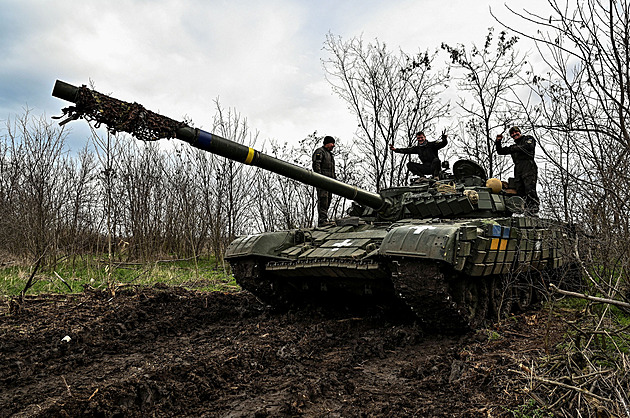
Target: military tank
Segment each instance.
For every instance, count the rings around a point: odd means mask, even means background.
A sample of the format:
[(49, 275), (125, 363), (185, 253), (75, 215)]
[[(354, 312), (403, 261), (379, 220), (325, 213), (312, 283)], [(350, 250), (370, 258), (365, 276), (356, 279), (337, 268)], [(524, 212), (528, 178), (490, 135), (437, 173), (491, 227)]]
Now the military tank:
[(550, 281), (560, 281), (571, 266), (569, 257), (573, 234), (566, 224), (525, 215), (521, 198), (489, 183), (484, 170), (476, 163), (466, 160), (457, 161), (450, 172), (445, 170), (437, 181), (425, 180), (409, 186), (389, 188), (375, 193), (320, 175), (309, 170), (264, 154), (254, 149), (152, 112), (137, 103), (128, 103), (97, 92), (84, 86), (79, 87), (57, 80), (52, 95), (75, 104), (62, 110), (66, 118), (61, 124), (80, 118), (107, 126), (111, 132), (127, 132), (141, 140), (152, 141), (164, 138), (177, 138), (197, 148), (249, 165), (253, 165), (307, 184), (324, 189), (353, 201), (347, 217), (325, 226), (263, 233), (239, 237), (230, 244), (225, 255), (231, 266), (238, 284), (265, 302), (274, 305), (313, 303), (351, 303), (374, 306), (394, 306), (411, 313), (429, 329), (445, 332), (458, 332), (478, 327), (487, 319), (499, 319), (515, 309), (526, 310), (542, 293)]

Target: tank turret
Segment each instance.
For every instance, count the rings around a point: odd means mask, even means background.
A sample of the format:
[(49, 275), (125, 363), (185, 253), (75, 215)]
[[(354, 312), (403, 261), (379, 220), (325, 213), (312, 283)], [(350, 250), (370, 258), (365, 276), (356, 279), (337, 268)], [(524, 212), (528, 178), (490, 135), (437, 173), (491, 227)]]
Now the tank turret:
[(61, 124), (80, 118), (106, 126), (112, 132), (128, 132), (140, 140), (152, 141), (164, 138), (177, 138), (195, 147), (232, 160), (255, 166), (350, 199), (354, 202), (348, 217), (323, 227), (271, 232), (240, 237), (231, 243), (225, 255), (240, 286), (270, 304), (279, 305), (299, 304), (308, 301), (388, 305), (400, 307), (416, 316), (429, 328), (447, 332), (477, 327), (488, 318), (497, 319), (514, 309), (525, 309), (534, 302), (550, 281), (560, 281), (571, 270), (567, 255), (571, 245), (571, 230), (561, 223), (524, 215), (522, 198), (497, 188), (495, 182), (487, 182), (485, 171), (473, 161), (461, 160), (453, 165), (452, 174), (444, 173), (438, 181), (422, 179), (415, 185), (385, 189), (378, 193), (367, 191), (264, 154), (249, 147), (147, 110), (139, 104), (125, 102), (86, 88), (57, 81), (52, 95), (75, 104), (63, 109), (66, 118)]

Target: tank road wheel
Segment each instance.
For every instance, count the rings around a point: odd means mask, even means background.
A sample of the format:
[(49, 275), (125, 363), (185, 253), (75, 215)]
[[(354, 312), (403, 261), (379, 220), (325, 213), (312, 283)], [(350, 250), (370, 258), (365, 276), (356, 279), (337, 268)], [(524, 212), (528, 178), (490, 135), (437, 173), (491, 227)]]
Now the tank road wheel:
[(474, 329), (481, 325), (487, 315), (489, 302), (487, 285), (485, 280), (467, 277), (455, 279), (453, 290), (453, 297), (458, 309), (459, 314), (465, 327)]
[(404, 259), (393, 259), (389, 266), (394, 294), (422, 323), (424, 329), (434, 332), (449, 334), (464, 332), (477, 327), (484, 321), (488, 312), (488, 289), (487, 282), (484, 278), (474, 277), (453, 273), (445, 266), (432, 260), (411, 261)]
[(508, 277), (506, 276), (493, 276), (488, 279), (489, 305), (490, 312), (493, 320), (499, 320), (508, 316), (512, 309), (513, 295), (513, 288)]
[(287, 293), (288, 289), (283, 283), (267, 274), (264, 269), (265, 260), (256, 258), (246, 258), (237, 260), (230, 262), (232, 270), (238, 284), (245, 290), (249, 291), (266, 304), (276, 307), (283, 307), (288, 306), (291, 299)]

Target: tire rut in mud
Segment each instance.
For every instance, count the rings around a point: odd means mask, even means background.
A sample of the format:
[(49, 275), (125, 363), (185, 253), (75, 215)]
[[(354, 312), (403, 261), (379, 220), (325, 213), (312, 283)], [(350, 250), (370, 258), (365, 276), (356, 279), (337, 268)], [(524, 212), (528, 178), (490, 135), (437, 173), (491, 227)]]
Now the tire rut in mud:
[[(509, 321), (511, 332), (505, 338), (491, 341), (483, 331), (458, 336), (426, 335), (421, 324), (378, 316), (359, 316), (343, 311), (314, 308), (276, 312), (260, 304), (248, 291), (230, 294), (197, 292), (180, 289), (152, 288), (118, 292), (114, 298), (107, 294), (87, 293), (72, 296), (27, 298), (21, 313), (12, 315), (0, 309), (0, 417), (11, 416), (213, 416), (476, 416), (480, 415), (505, 416), (503, 406), (521, 405), (527, 397), (513, 388), (517, 386), (509, 370), (526, 359), (513, 358), (514, 353), (525, 352), (535, 356), (546, 334), (534, 320), (517, 319)], [(68, 343), (60, 341), (66, 334), (72, 338)]]

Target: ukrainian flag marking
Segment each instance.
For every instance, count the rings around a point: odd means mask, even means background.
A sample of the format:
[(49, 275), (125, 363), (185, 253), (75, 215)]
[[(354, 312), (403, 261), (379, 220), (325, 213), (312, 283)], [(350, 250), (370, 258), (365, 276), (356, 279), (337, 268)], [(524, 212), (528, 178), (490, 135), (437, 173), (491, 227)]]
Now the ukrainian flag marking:
[(249, 149), (247, 157), (244, 162), (246, 164), (251, 164), (251, 161), (252, 163), (254, 157), (255, 151), (253, 148), (249, 148)]

